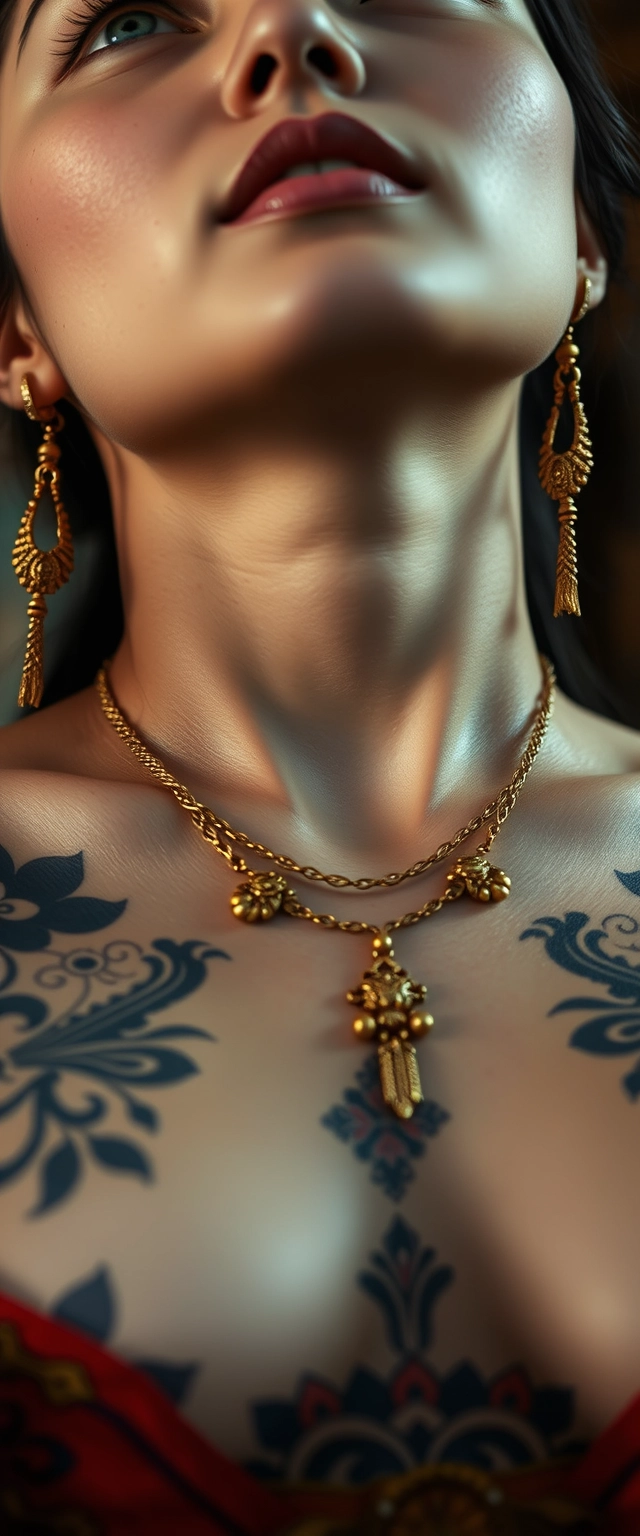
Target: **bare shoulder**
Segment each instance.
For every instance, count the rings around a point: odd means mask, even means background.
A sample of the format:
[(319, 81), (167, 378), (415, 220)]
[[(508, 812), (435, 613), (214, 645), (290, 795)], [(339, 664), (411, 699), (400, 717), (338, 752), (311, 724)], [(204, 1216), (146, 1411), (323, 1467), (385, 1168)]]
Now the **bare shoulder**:
[(537, 838), (539, 857), (547, 857), (549, 870), (554, 870), (558, 853), (574, 861), (578, 890), (584, 880), (587, 862), (594, 880), (600, 867), (638, 868), (640, 844), (640, 733), (584, 710), (559, 693), (550, 737), (519, 811), (519, 819), (528, 836)]
[(116, 834), (122, 847), (131, 847), (157, 792), (145, 782), (141, 784), (142, 771), (105, 724), (94, 688), (90, 688), (0, 730), (0, 844), (11, 848), (13, 857), (20, 862), (38, 855), (45, 847), (50, 854), (74, 851), (79, 837), (105, 848)]
[(612, 721), (583, 708), (559, 693), (556, 701), (554, 743), (554, 764), (556, 771), (568, 773), (572, 776), (581, 771), (585, 777), (632, 777), (640, 775), (640, 732)]
[(80, 850), (90, 869), (100, 869), (103, 887), (113, 865), (117, 866), (119, 882), (133, 889), (137, 870), (153, 857), (156, 844), (173, 849), (172, 839), (182, 833), (170, 804), (164, 805), (163, 791), (154, 785), (106, 725), (94, 689), (89, 689), (0, 730), (0, 842), (17, 869), (35, 858), (77, 855)]
[(140, 776), (134, 760), (129, 764), (117, 740), (105, 725), (95, 690), (89, 687), (67, 699), (0, 729), (0, 773), (9, 776), (15, 773), (33, 772), (82, 779), (122, 780), (128, 777), (138, 781)]

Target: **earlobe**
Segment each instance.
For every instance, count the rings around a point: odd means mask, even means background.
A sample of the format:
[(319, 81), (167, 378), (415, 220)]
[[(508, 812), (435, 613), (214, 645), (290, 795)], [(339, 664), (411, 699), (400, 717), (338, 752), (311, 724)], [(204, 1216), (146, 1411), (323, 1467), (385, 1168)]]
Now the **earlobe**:
[(588, 277), (591, 283), (590, 308), (594, 309), (600, 305), (606, 296), (609, 277), (609, 265), (600, 238), (579, 194), (576, 194), (576, 221), (578, 252), (577, 297), (582, 286), (584, 278)]
[(0, 326), (0, 402), (13, 409), (22, 410), (21, 381), (25, 374), (28, 376), (35, 403), (38, 408), (52, 405), (67, 393), (67, 383), (35, 331), (28, 316), (22, 297), (11, 300)]

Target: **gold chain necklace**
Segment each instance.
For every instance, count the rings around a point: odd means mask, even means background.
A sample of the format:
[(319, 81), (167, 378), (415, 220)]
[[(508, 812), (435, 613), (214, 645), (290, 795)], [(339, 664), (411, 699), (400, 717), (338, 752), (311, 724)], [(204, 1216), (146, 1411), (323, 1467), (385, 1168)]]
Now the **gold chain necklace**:
[[(105, 717), (141, 764), (165, 787), (170, 790), (202, 836), (236, 873), (248, 876), (233, 892), (229, 901), (235, 918), (248, 923), (270, 921), (279, 911), (329, 929), (352, 934), (373, 936), (373, 958), (358, 987), (347, 993), (347, 1001), (359, 1009), (352, 1028), (359, 1041), (377, 1046), (382, 1094), (387, 1105), (400, 1119), (410, 1119), (423, 1099), (415, 1043), (429, 1032), (435, 1021), (424, 1005), (428, 988), (414, 981), (395, 959), (391, 933), (430, 918), (465, 894), (480, 903), (503, 902), (510, 894), (511, 880), (502, 870), (491, 864), (487, 856), (497, 835), (513, 809), (545, 740), (555, 700), (555, 674), (549, 661), (542, 657), (543, 683), (529, 739), (511, 780), (485, 809), (431, 855), (404, 870), (377, 878), (352, 879), (340, 874), (324, 874), (313, 866), (302, 866), (287, 855), (278, 854), (234, 828), (197, 799), (169, 771), (159, 757), (146, 746), (122, 714), (111, 691), (104, 668), (97, 674), (96, 687)], [(318, 913), (301, 903), (283, 875), (272, 869), (264, 873), (253, 871), (233, 846), (243, 847), (288, 872), (338, 888), (392, 887), (422, 875), (451, 855), (465, 840), (488, 825), (487, 835), (471, 857), (458, 858), (447, 875), (444, 893), (381, 927), (365, 922), (339, 919), (328, 913)]]

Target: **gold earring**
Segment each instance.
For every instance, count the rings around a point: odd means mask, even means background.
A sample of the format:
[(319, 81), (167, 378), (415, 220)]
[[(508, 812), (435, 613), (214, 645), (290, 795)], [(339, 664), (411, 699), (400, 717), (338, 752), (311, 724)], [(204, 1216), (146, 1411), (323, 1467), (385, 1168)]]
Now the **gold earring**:
[[(67, 582), (74, 566), (74, 553), (69, 520), (59, 495), (60, 471), (58, 465), (61, 451), (54, 438), (64, 425), (64, 419), (54, 406), (38, 411), (33, 402), (27, 376), (21, 380), (21, 393), (26, 413), (31, 420), (46, 423), (44, 436), (39, 448), (33, 495), (22, 518), (13, 550), (12, 563), (19, 581), (30, 595), (28, 610), (29, 625), (22, 675), (18, 697), (19, 705), (37, 707), (41, 701), (43, 689), (43, 639), (44, 621), (47, 611), (45, 596), (54, 594)], [(56, 516), (57, 544), (49, 551), (40, 550), (34, 540), (33, 525), (39, 502), (48, 482)]]
[[(580, 396), (581, 371), (577, 365), (580, 353), (574, 341), (574, 328), (585, 316), (589, 308), (592, 284), (586, 275), (583, 300), (574, 313), (570, 325), (556, 354), (558, 365), (554, 381), (554, 406), (543, 438), (539, 470), (542, 486), (551, 498), (559, 502), (560, 535), (557, 564), (554, 617), (564, 614), (580, 616), (576, 538), (577, 508), (573, 499), (587, 483), (594, 465), (592, 447), (586, 415)], [(574, 420), (574, 435), (572, 445), (565, 453), (557, 454), (554, 447), (562, 406), (567, 395), (572, 407)]]

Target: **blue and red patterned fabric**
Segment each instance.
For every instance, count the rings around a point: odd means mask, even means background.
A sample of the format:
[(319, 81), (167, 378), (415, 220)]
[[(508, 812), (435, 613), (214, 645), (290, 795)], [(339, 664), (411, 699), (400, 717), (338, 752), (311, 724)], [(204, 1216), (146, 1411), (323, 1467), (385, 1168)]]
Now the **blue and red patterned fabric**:
[[(0, 1529), (64, 1532), (66, 1536), (276, 1536), (307, 1516), (357, 1517), (362, 1492), (331, 1490), (275, 1490), (263, 1485), (216, 1450), (186, 1422), (151, 1380), (76, 1331), (0, 1295)], [(538, 1469), (520, 1480), (520, 1497), (538, 1498), (542, 1492), (570, 1499), (593, 1512), (606, 1536), (640, 1536), (640, 1396), (574, 1466)]]

